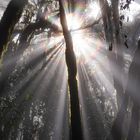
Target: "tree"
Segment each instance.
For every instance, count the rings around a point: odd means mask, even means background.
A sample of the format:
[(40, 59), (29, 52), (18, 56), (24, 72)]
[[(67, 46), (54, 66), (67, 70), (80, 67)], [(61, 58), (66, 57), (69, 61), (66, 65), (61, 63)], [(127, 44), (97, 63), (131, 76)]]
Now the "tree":
[(5, 11), (0, 23), (0, 32), (4, 34), (1, 34), (0, 39), (1, 37), (0, 42), (0, 58), (4, 49), (5, 50), (7, 49), (7, 45), (9, 41), (13, 31), (16, 24), (19, 20), (22, 14), (24, 8), (28, 1), (29, 0), (24, 0), (20, 1), (16, 0), (11, 0), (7, 7), (6, 11)]
[(60, 8), (60, 18), (63, 30), (63, 34), (65, 39), (66, 45), (66, 53), (65, 51), (66, 62), (68, 70), (68, 77), (70, 100), (70, 107), (71, 115), (70, 113), (71, 121), (70, 119), (71, 127), (71, 138), (72, 140), (77, 139), (83, 140), (82, 125), (81, 119), (80, 106), (78, 94), (78, 88), (76, 76), (77, 72), (76, 59), (73, 48), (73, 44), (71, 35), (69, 30), (68, 29), (67, 24), (66, 17), (62, 0), (59, 0)]
[[(130, 36), (126, 34), (123, 28), (123, 20), (125, 16), (120, 14), (119, 9), (127, 9), (131, 3), (131, 0), (124, 2), (117, 0), (99, 0), (101, 13), (102, 17), (100, 17), (96, 20), (90, 19), (90, 15), (87, 15), (88, 9), (96, 1), (90, 0), (83, 0), (79, 1), (73, 0), (67, 0), (67, 3), (62, 0), (29, 0), (23, 0), (20, 2), (17, 0), (11, 0), (6, 9), (0, 23), (0, 36), (0, 56), (4, 58), (5, 60), (14, 61), (8, 68), (5, 61), (3, 61), (2, 72), (0, 76), (0, 111), (2, 112), (0, 116), (0, 135), (2, 139), (15, 139), (18, 137), (25, 139), (43, 139), (47, 138), (52, 139), (56, 139), (57, 134), (54, 134), (58, 128), (50, 133), (48, 133), (55, 125), (52, 121), (48, 122), (47, 118), (52, 118), (55, 116), (48, 112), (62, 113), (55, 121), (58, 121), (65, 117), (65, 123), (67, 120), (67, 126), (64, 124), (70, 131), (70, 139), (74, 140), (76, 139), (83, 140), (85, 136), (95, 131), (91, 136), (95, 135), (103, 135), (99, 139), (101, 138), (109, 140), (134, 140), (139, 131), (139, 80), (139, 45), (133, 57), (133, 54), (130, 49), (131, 56), (133, 59), (128, 74), (128, 82), (125, 90), (124, 86), (123, 75), (126, 61), (123, 56), (126, 52), (124, 45), (128, 48), (136, 43), (130, 43), (129, 37), (137, 40), (139, 33), (139, 22), (134, 22), (133, 28), (130, 34), (135, 34)], [(94, 35), (89, 34), (95, 32), (101, 42), (103, 46), (108, 45), (108, 50), (102, 49), (105, 60), (110, 62), (109, 68), (111, 73), (109, 74), (107, 70), (108, 65), (104, 66), (101, 66), (101, 70), (107, 75), (109, 75), (109, 79), (108, 80), (113, 86), (112, 92), (116, 92), (116, 102), (110, 105), (110, 99), (101, 94), (109, 92), (102, 81), (105, 77), (101, 77), (101, 79), (95, 78), (98, 74), (91, 63), (88, 64), (89, 59), (87, 60), (82, 56), (78, 59), (74, 50), (74, 43), (71, 36), (76, 32), (83, 31), (83, 30), (87, 32), (94, 43)], [(65, 55), (64, 59), (66, 63), (68, 83), (68, 90), (70, 98), (64, 102), (68, 102), (65, 107), (65, 111), (54, 109), (50, 102), (50, 98), (53, 98), (53, 103), (57, 102), (61, 91), (63, 91), (62, 86), (59, 87), (57, 82), (61, 83), (63, 81), (63, 77), (57, 80), (60, 69), (51, 69), (52, 65), (56, 65), (59, 64), (59, 68), (63, 61), (62, 59), (60, 63), (60, 55), (66, 54)], [(80, 13), (80, 18), (84, 18), (80, 28), (68, 29), (67, 12), (69, 12), (73, 17)], [(41, 48), (41, 51), (38, 53), (37, 45), (33, 47), (33, 43), (38, 42), (37, 37), (42, 43), (42, 39), (46, 38), (46, 48)], [(36, 105), (36, 96), (40, 98), (37, 98), (43, 106), (40, 112), (35, 111), (42, 107)], [(84, 96), (86, 99), (79, 100), (79, 95), (78, 84), (81, 86), (80, 91), (80, 96), (82, 91)], [(87, 120), (91, 125), (83, 123), (84, 114), (88, 113)], [(58, 39), (62, 38), (61, 41), (54, 44), (51, 42), (51, 38)], [(44, 120), (42, 127), (39, 128), (40, 115), (42, 120)], [(86, 125), (91, 126), (90, 130), (84, 131)], [(41, 91), (44, 91), (43, 99), (39, 97)], [(70, 113), (66, 110), (69, 102)], [(45, 76), (43, 75), (48, 75), (43, 84), (42, 82)], [(58, 139), (63, 138), (64, 134), (60, 134)], [(127, 25), (129, 26), (125, 29), (132, 28), (132, 25)], [(60, 53), (63, 49), (65, 47), (64, 54)], [(35, 113), (38, 117), (35, 118), (39, 120), (34, 120)], [(95, 55), (92, 60), (96, 61)], [(38, 91), (39, 95), (33, 94)], [(13, 57), (6, 57), (10, 54)], [(57, 61), (57, 64), (50, 63)], [(77, 79), (77, 72), (80, 75)], [(91, 14), (94, 14), (94, 8)], [(105, 36), (100, 36), (99, 32), (103, 35)], [(68, 116), (70, 123), (66, 118)], [(7, 54), (5, 52), (8, 47)], [(99, 68), (97, 72), (101, 72)], [(118, 112), (114, 108), (118, 108)], [(34, 125), (34, 121), (38, 121)], [(33, 84), (30, 88), (31, 82)], [(45, 92), (49, 93), (47, 96)], [(126, 128), (124, 133), (124, 127)]]

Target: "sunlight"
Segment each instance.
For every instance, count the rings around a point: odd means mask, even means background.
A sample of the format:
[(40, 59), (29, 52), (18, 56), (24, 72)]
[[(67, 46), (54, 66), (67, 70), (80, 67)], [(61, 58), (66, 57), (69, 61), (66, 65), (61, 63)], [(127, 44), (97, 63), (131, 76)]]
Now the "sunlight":
[(67, 14), (67, 21), (69, 31), (71, 28), (71, 30), (74, 29), (72, 30), (80, 28), (81, 24), (80, 18), (76, 15), (71, 14)]
[(95, 19), (100, 16), (100, 7), (98, 3), (97, 2), (94, 2), (90, 3), (88, 8), (87, 8), (86, 12), (89, 18), (94, 18)]
[[(72, 38), (74, 47), (75, 54), (77, 58), (80, 58), (83, 53), (85, 50), (87, 45), (84, 38), (84, 31), (80, 31), (80, 30), (78, 31), (71, 31)], [(74, 16), (71, 14), (67, 14), (67, 19), (68, 29), (70, 30), (74, 30), (80, 28), (81, 24), (80, 18), (78, 16)]]
[[(139, 86), (140, 78), (138, 76), (140, 70), (138, 65), (139, 55), (139, 45), (140, 33), (139, 29), (140, 7), (140, 0), (121, 0), (116, 3), (112, 0), (58, 0), (23, 0), (27, 2), (24, 8), (21, 2), (15, 3), (19, 0), (4, 0), (10, 2), (7, 8), (1, 0), (0, 5), (0, 10), (6, 11), (1, 20), (0, 26), (2, 33), (0, 43), (2, 56), (0, 68), (0, 138), (7, 140), (28, 140), (32, 139), (37, 140), (68, 140), (72, 139), (87, 140), (109, 140), (114, 140), (116, 135), (117, 140), (138, 139), (139, 132), (138, 125), (140, 121), (138, 117), (140, 104), (138, 102), (140, 98), (138, 93), (140, 90)], [(116, 49), (116, 46), (120, 46), (119, 41), (120, 40), (125, 49)], [(111, 45), (115, 47), (113, 51), (109, 51), (107, 47)], [(117, 58), (123, 58), (122, 62)], [(130, 45), (129, 49), (125, 48)], [(117, 38), (118, 33), (120, 38)], [(123, 123), (121, 124), (120, 119)]]
[(80, 59), (85, 53), (86, 51), (86, 55), (88, 55), (87, 53), (88, 47), (88, 43), (85, 41), (87, 41), (86, 38), (88, 38), (87, 35), (85, 39), (85, 36), (84, 36), (87, 31), (86, 29), (86, 31), (84, 30), (72, 31), (73, 30), (80, 28), (80, 27), (82, 23), (80, 20), (81, 19), (77, 16), (73, 16), (72, 14), (68, 14), (67, 17), (67, 22), (69, 30), (71, 30), (71, 32), (73, 43), (75, 55), (76, 55), (77, 59)]
[(84, 35), (83, 31), (78, 31), (80, 32), (74, 32), (72, 33), (72, 37), (74, 48), (75, 53), (77, 58), (80, 58), (82, 56), (84, 52), (87, 48), (87, 44), (85, 40), (83, 35)]
[[(84, 11), (83, 15), (75, 14), (68, 14), (67, 12), (67, 19), (68, 29), (71, 30), (71, 32), (74, 48), (75, 54), (77, 58), (78, 59), (82, 57), (83, 55), (87, 57), (88, 56), (91, 54), (91, 50), (90, 50), (92, 47), (92, 54), (94, 53), (93, 49), (96, 49), (96, 45), (94, 43), (90, 43), (92, 42), (90, 41), (94, 39), (94, 42), (96, 42), (96, 38), (93, 32), (91, 35), (90, 32), (88, 29), (78, 30), (78, 31), (76, 30), (81, 28), (80, 27), (88, 25), (87, 22), (90, 22), (91, 18), (92, 19), (96, 20), (100, 15), (100, 7), (98, 3), (96, 2), (90, 2), (87, 7)], [(73, 29), (75, 31), (72, 31)], [(86, 19), (86, 23), (85, 21)], [(85, 35), (86, 33), (86, 37)]]
[(72, 34), (72, 37), (74, 49), (75, 54), (77, 58), (78, 62), (81, 61), (85, 62), (85, 63), (91, 60), (92, 59), (96, 59), (97, 56), (100, 56), (100, 51), (104, 49), (103, 48), (101, 49), (102, 43), (99, 39), (97, 34), (93, 33), (90, 33), (89, 30), (85, 29), (87, 30), (81, 30), (70, 33)]
[(15, 35), (15, 37), (13, 38), (13, 42), (16, 43), (17, 43), (19, 36), (19, 34)]
[(140, 11), (140, 5), (138, 3), (134, 2), (132, 2), (130, 6), (130, 12), (129, 10), (130, 17), (129, 15), (130, 21), (133, 21), (134, 19), (134, 15), (135, 17), (137, 13), (138, 14)]
[(138, 14), (140, 13), (140, 4), (136, 2), (134, 2), (132, 1), (129, 7), (129, 9), (123, 11), (123, 14), (127, 17), (126, 21), (129, 22), (127, 21), (132, 22), (133, 22), (135, 18), (137, 15)]

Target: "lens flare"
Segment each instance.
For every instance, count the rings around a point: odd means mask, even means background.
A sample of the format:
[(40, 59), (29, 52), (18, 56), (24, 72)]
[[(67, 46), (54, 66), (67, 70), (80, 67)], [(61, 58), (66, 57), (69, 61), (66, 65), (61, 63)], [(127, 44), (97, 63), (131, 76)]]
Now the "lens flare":
[(67, 19), (68, 29), (71, 30), (77, 29), (80, 28), (81, 24), (80, 18), (76, 15), (71, 14), (67, 14)]

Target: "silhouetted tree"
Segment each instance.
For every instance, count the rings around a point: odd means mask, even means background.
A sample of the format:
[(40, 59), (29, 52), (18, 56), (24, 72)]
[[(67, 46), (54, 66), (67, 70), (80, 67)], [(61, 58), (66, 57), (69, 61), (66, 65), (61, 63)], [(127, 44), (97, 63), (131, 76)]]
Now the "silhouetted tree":
[(60, 17), (61, 23), (63, 30), (63, 34), (65, 39), (66, 45), (66, 53), (65, 51), (66, 62), (68, 70), (68, 81), (69, 85), (70, 99), (70, 107), (71, 115), (70, 113), (71, 120), (70, 118), (71, 126), (71, 139), (74, 140), (76, 139), (83, 140), (82, 126), (80, 110), (80, 106), (78, 94), (78, 88), (76, 76), (77, 72), (76, 59), (75, 54), (73, 48), (73, 44), (71, 34), (69, 30), (68, 29), (66, 18), (66, 14), (65, 13), (63, 4), (62, 0), (59, 0), (60, 8)]
[(5, 12), (4, 13), (0, 23), (0, 34), (1, 32), (0, 39), (0, 58), (2, 54), (2, 53), (5, 49), (6, 52), (8, 42), (9, 42), (11, 36), (13, 31), (16, 24), (19, 20), (22, 14), (24, 8), (28, 1), (29, 0), (20, 0), (22, 1), (16, 0), (11, 0), (7, 7)]

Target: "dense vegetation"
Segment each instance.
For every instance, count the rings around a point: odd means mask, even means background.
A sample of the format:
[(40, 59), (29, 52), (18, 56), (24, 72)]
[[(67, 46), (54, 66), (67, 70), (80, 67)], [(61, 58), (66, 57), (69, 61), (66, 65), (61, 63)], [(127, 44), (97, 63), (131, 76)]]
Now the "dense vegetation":
[[(0, 22), (0, 114), (0, 139), (3, 140), (95, 140), (140, 140), (140, 114), (139, 110), (140, 106), (140, 71), (139, 66), (140, 52), (140, 3), (136, 0), (64, 0), (11, 0), (4, 12)], [(135, 13), (131, 12), (131, 5), (139, 6), (139, 12)]]

